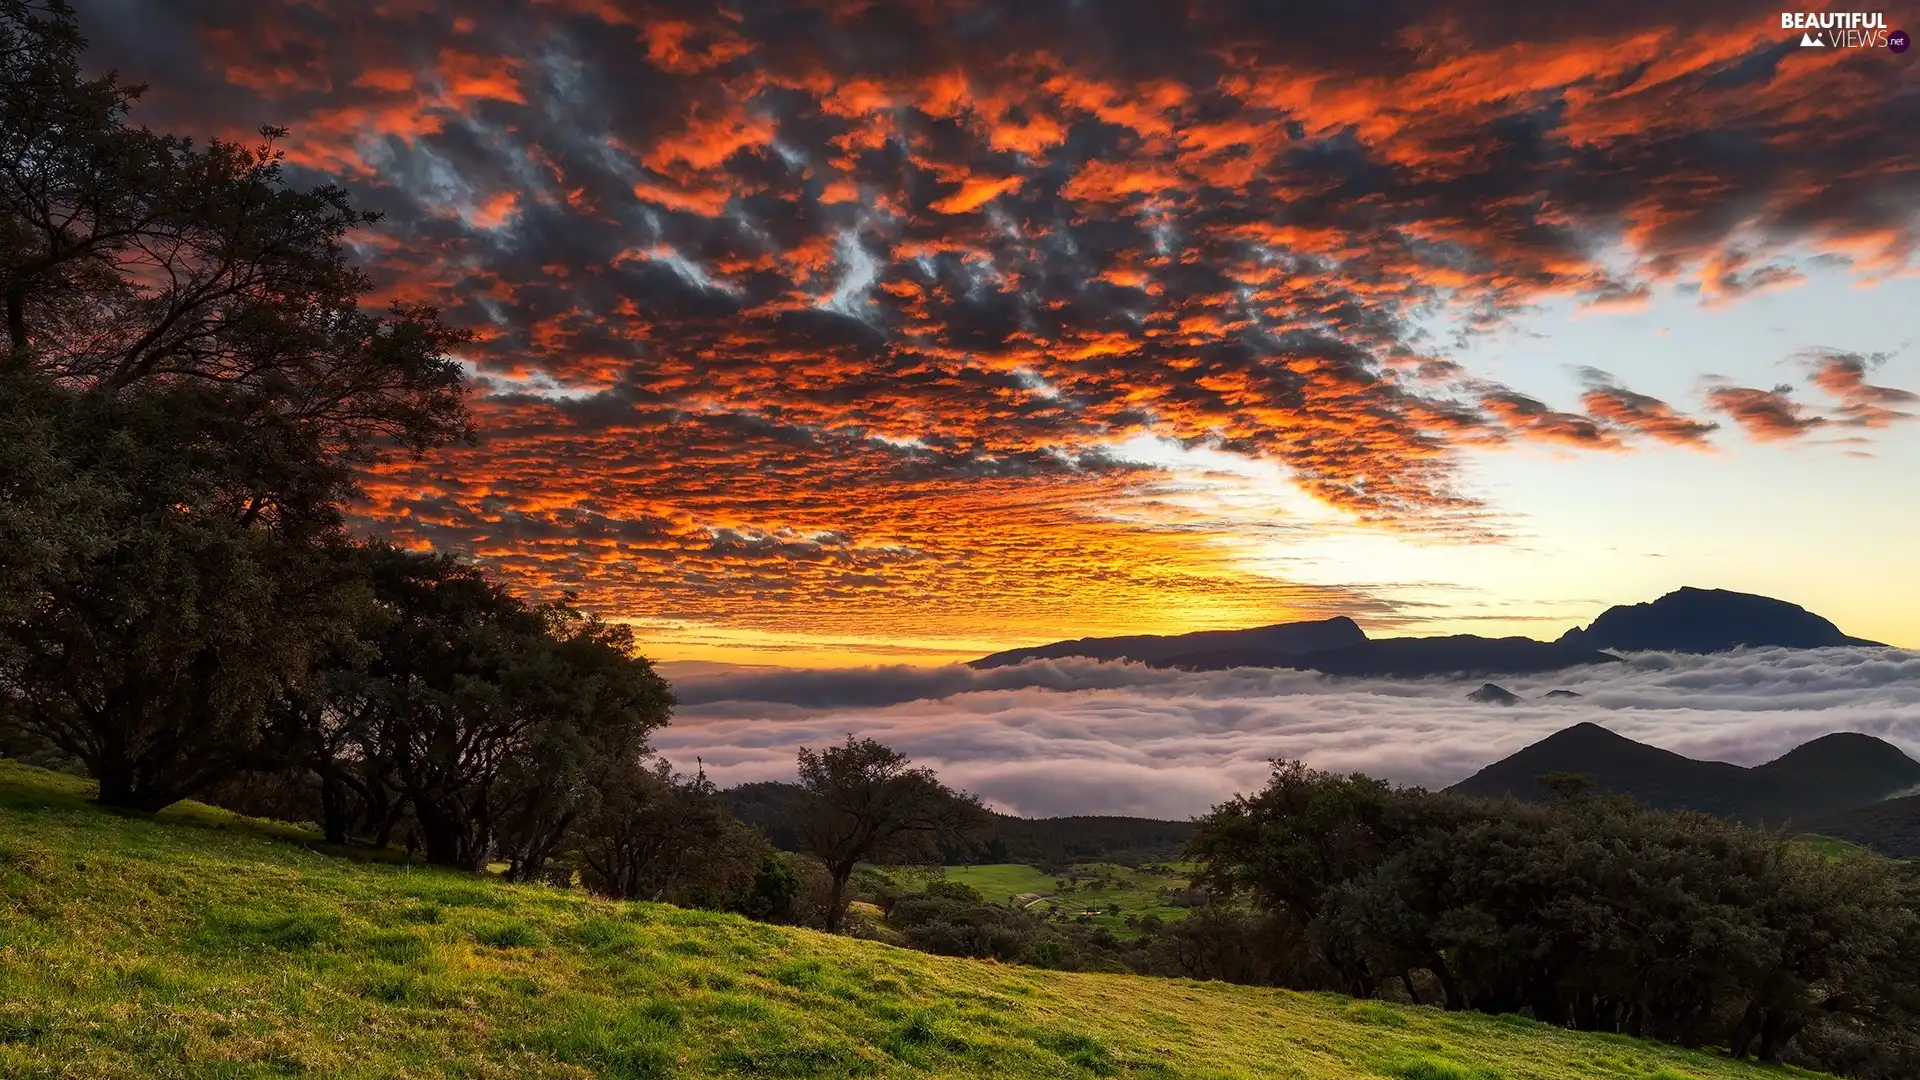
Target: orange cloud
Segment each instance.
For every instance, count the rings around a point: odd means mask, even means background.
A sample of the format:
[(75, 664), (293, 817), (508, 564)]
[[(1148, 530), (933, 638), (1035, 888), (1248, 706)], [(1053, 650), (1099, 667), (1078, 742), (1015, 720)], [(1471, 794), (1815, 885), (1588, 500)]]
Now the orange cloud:
[[(1720, 426), (1601, 376), (1587, 379), (1577, 413), (1553, 409), (1525, 387), (1474, 382), (1423, 327), (1438, 312), (1472, 334), (1550, 300), (1604, 310), (1644, 305), (1658, 284), (1725, 306), (1795, 282), (1809, 256), (1849, 265), (1865, 279), (1899, 272), (1920, 240), (1907, 213), (1920, 160), (1879, 58), (1787, 49), (1765, 26), (1696, 17), (1681, 5), (1635, 11), (1444, 3), (1355, 18), (1332, 5), (1275, 18), (1256, 6), (986, 4), (722, 8), (661, 0), (562, 0), (475, 7), (452, 21), (427, 3), (277, 5), (211, 0), (184, 12), (157, 6), (144, 27), (89, 25), (104, 62), (156, 87), (139, 118), (163, 128), (231, 134), (284, 123), (300, 180), (339, 179), (388, 217), (357, 242), (382, 300), (430, 301), (475, 332), (480, 444), (370, 476), (361, 525), (404, 541), (473, 551), (532, 590), (576, 589), (604, 612), (748, 633), (970, 634), (985, 626), (1122, 630), (1150, 603), (1172, 629), (1369, 604), (1250, 571), (1246, 550), (1275, 521), (1196, 517), (1153, 492), (1214, 481), (1115, 449), (1148, 442), (1257, 463), (1349, 520), (1457, 535), (1488, 527), (1462, 469), (1465, 448), (1548, 444), (1566, 452), (1712, 446)], [(1869, 383), (1873, 358), (1824, 353), (1806, 360), (1814, 387), (1835, 403), (1810, 413), (1785, 391), (1709, 383), (1706, 405), (1756, 440), (1786, 440), (1843, 426), (1858, 437), (1912, 413), (1910, 392)]]
[(1790, 399), (1791, 386), (1777, 386), (1769, 390), (1723, 385), (1710, 386), (1705, 395), (1709, 408), (1727, 415), (1744, 429), (1750, 438), (1762, 442), (1778, 442), (1799, 438), (1829, 422), (1826, 417), (1806, 414), (1802, 406)]
[(959, 190), (930, 204), (932, 209), (943, 214), (963, 214), (971, 212), (1000, 196), (1018, 190), (1025, 178), (1016, 176), (1000, 178), (969, 178), (963, 181)]

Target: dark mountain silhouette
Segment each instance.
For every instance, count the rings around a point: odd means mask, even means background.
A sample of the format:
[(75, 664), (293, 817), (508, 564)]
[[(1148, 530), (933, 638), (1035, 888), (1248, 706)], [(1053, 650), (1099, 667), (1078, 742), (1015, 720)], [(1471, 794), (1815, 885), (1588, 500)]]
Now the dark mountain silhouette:
[[(1208, 671), (1242, 667), (1290, 668), (1343, 676), (1407, 678), (1448, 675), (1506, 675), (1551, 672), (1587, 664), (1616, 662), (1620, 658), (1595, 650), (1519, 637), (1489, 638), (1470, 635), (1369, 640), (1351, 619), (1339, 618), (1318, 622), (1283, 624), (1240, 631), (1211, 631), (1175, 636), (1142, 635), (1127, 637), (1080, 639), (993, 654), (971, 662), (975, 668), (992, 668), (1040, 658), (1086, 657), (1105, 660), (1129, 659), (1160, 668)], [(1323, 643), (1329, 638), (1340, 639), (1332, 646)]]
[(1755, 776), (1770, 779), (1775, 786), (1784, 790), (1800, 785), (1811, 792), (1844, 791), (1851, 786), (1872, 794), (1869, 798), (1835, 797), (1826, 805), (1820, 805), (1817, 795), (1810, 797), (1807, 813), (1826, 814), (1872, 803), (1920, 785), (1920, 765), (1899, 749), (1878, 738), (1860, 733), (1843, 732), (1822, 736), (1752, 770)]
[(1806, 823), (1806, 831), (1844, 840), (1891, 858), (1920, 860), (1920, 795), (1910, 795), (1820, 817)]
[(1569, 630), (1559, 638), (1560, 643), (1598, 649), (1651, 650), (1692, 653), (1712, 653), (1744, 646), (1779, 646), (1801, 648), (1832, 646), (1874, 646), (1878, 643), (1845, 635), (1831, 622), (1799, 606), (1763, 596), (1728, 591), (1683, 587), (1652, 602), (1611, 607), (1588, 627)]
[[(1617, 662), (1619, 658), (1603, 652), (1520, 637), (1486, 638), (1468, 634), (1443, 637), (1378, 639), (1291, 657), (1279, 657), (1256, 666), (1288, 667), (1339, 676), (1407, 678), (1450, 675), (1471, 676), (1528, 674), (1557, 671), (1588, 664)], [(1171, 657), (1152, 665), (1197, 670), (1215, 670), (1251, 664), (1233, 653), (1197, 653)]]
[(1920, 764), (1887, 742), (1867, 735), (1842, 733), (1824, 736), (1755, 768), (1692, 759), (1632, 740), (1589, 722), (1562, 730), (1491, 765), (1447, 790), (1482, 797), (1511, 795), (1528, 801), (1551, 797), (1538, 783), (1538, 777), (1559, 772), (1590, 775), (1595, 793), (1630, 795), (1658, 809), (1692, 810), (1769, 826), (1805, 823), (1844, 811), (1866, 806), (1920, 785)]
[(1552, 699), (1569, 698), (1578, 698), (1583, 696), (1577, 692), (1566, 689), (1556, 689), (1548, 692), (1543, 697)]
[(1100, 660), (1129, 660), (1152, 663), (1179, 655), (1216, 651), (1245, 657), (1244, 664), (1227, 666), (1265, 666), (1273, 659), (1367, 641), (1366, 635), (1352, 619), (1342, 616), (1324, 620), (1284, 623), (1239, 630), (1202, 631), (1177, 635), (1142, 635), (1084, 638), (998, 652), (970, 662), (969, 666), (982, 669), (1013, 665), (1029, 660), (1082, 657)]
[(1516, 704), (1520, 699), (1517, 695), (1493, 683), (1486, 683), (1466, 696), (1471, 700), (1477, 702), (1510, 706)]
[[(1569, 630), (1553, 643), (1522, 637), (1489, 638), (1466, 634), (1443, 637), (1369, 639), (1357, 624), (1345, 617), (1251, 628), (1180, 634), (1082, 638), (995, 653), (969, 662), (975, 668), (994, 668), (1036, 659), (1083, 657), (1099, 660), (1132, 660), (1153, 666), (1205, 671), (1242, 667), (1282, 667), (1357, 677), (1492, 676), (1548, 673), (1583, 665), (1619, 661), (1607, 649), (1708, 653), (1744, 646), (1819, 647), (1837, 645), (1873, 646), (1877, 643), (1844, 635), (1829, 621), (1792, 604), (1752, 594), (1685, 587), (1649, 603), (1611, 607), (1588, 627)], [(1578, 697), (1571, 691), (1554, 691), (1549, 697)]]

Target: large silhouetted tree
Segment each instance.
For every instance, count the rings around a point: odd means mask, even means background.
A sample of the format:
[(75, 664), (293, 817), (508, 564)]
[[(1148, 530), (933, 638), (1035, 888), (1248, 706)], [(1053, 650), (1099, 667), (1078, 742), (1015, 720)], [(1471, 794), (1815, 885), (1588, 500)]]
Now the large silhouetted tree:
[[(83, 523), (54, 539), (58, 557), (32, 556), (0, 618), (0, 699), (17, 724), (83, 762), (98, 782), (101, 802), (141, 810), (158, 809), (245, 769), (281, 764), (265, 705), (278, 686), (304, 680), (315, 657), (351, 630), (361, 595), (323, 472), (294, 468), (295, 476), (273, 476), (307, 449), (297, 428), (257, 423), (220, 394), (198, 386), (171, 386), (127, 397), (70, 393), (32, 375), (3, 374), (15, 420), (50, 433), (51, 464), (39, 474), (54, 502), (76, 502), (87, 511)], [(239, 513), (264, 483), (277, 486), (284, 498), (270, 521)], [(317, 496), (302, 486), (311, 480), (323, 488)]]
[(296, 188), (287, 182), (276, 142), (285, 132), (268, 128), (254, 147), (214, 139), (204, 145), (132, 125), (127, 113), (143, 88), (81, 73), (82, 38), (65, 0), (0, 0), (0, 293), (10, 360), (74, 388), (118, 394), (189, 382), (219, 387), (261, 417), (298, 426), (323, 455), (357, 458), (397, 446), (429, 448), (466, 429), (459, 367), (447, 353), (467, 335), (442, 325), (431, 308), (397, 308), (383, 314), (362, 308), (371, 282), (347, 257), (344, 236), (379, 219), (354, 208), (338, 187)]
[(818, 751), (802, 748), (799, 753), (799, 784), (807, 794), (799, 809), (799, 832), (806, 850), (824, 863), (832, 882), (827, 918), (828, 930), (838, 930), (846, 912), (846, 885), (859, 862), (936, 858), (939, 842), (964, 839), (984, 827), (986, 815), (977, 797), (946, 787), (930, 769), (914, 767), (907, 757), (878, 741), (849, 737), (844, 745)]
[(393, 452), (423, 450), (467, 433), (460, 369), (449, 352), (465, 338), (426, 308), (362, 309), (372, 283), (346, 257), (346, 233), (374, 222), (334, 187), (296, 188), (287, 181), (272, 130), (254, 147), (215, 140), (204, 145), (134, 126), (127, 115), (139, 88), (81, 72), (82, 39), (65, 0), (0, 0), (0, 389), (8, 406), (0, 446), (0, 711), (84, 761), (100, 782), (101, 801), (148, 810), (247, 768), (272, 764), (271, 696), (301, 684), (313, 662), (352, 624), (356, 589), (342, 569), (341, 505), (353, 494), (356, 469)]
[(494, 854), (506, 859), (514, 876), (532, 877), (563, 847), (571, 830), (598, 805), (600, 785), (646, 753), (647, 734), (667, 721), (673, 698), (666, 684), (636, 652), (631, 631), (581, 614), (564, 604), (536, 605), (522, 601), (477, 568), (446, 556), (415, 554), (376, 543), (363, 552), (373, 600), (358, 632), (359, 648), (332, 681), (333, 698), (303, 714), (316, 725), (302, 745), (322, 757), (312, 767), (323, 776), (337, 774), (359, 791), (389, 784), (405, 796), (429, 860), (446, 865), (478, 869)]

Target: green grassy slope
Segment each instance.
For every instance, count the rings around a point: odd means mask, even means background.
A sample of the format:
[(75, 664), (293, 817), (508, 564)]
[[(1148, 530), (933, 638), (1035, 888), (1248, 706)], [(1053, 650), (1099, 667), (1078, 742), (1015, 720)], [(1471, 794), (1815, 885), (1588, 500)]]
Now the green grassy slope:
[(1086, 1077), (1503, 1080), (1598, 1078), (1728, 1080), (1787, 1074), (1631, 1041), (1573, 1034), (1524, 1022), (1213, 984), (1059, 973), (926, 956), (885, 946), (654, 905), (607, 903), (566, 891), (507, 885), (452, 873), (342, 859), (303, 847), (299, 830), (263, 827), (201, 807), (172, 811), (155, 820), (125, 820), (85, 804), (78, 782), (0, 762), (0, 1078), (338, 1077), (347, 1078), (949, 1077), (1064, 1078)]
[(1869, 856), (1874, 853), (1865, 848), (1842, 839), (1819, 834), (1808, 833), (1795, 836), (1793, 840), (1809, 849), (1830, 859), (1848, 858), (1858, 856)]
[[(1159, 891), (1164, 888), (1185, 889), (1189, 878), (1180, 870), (1160, 864), (1142, 867), (1132, 867), (1111, 863), (1083, 863), (1055, 875), (1021, 864), (990, 864), (945, 867), (945, 879), (970, 885), (991, 903), (1009, 903), (1015, 898), (1046, 897), (1028, 906), (1033, 912), (1055, 909), (1071, 917), (1082, 911), (1096, 912), (1089, 921), (1124, 938), (1138, 933), (1124, 922), (1127, 916), (1138, 918), (1150, 914), (1169, 922), (1185, 917), (1187, 910), (1167, 904)], [(1121, 907), (1119, 916), (1107, 913), (1112, 903)]]

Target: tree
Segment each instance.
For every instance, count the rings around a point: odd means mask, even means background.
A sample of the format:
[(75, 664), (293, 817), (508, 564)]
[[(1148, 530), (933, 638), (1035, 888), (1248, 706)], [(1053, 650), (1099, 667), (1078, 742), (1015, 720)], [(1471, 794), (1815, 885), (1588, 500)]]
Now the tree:
[(756, 832), (728, 814), (714, 787), (702, 771), (690, 776), (677, 775), (664, 760), (649, 768), (637, 765), (625, 769), (605, 788), (599, 809), (580, 829), (579, 855), (584, 883), (599, 893), (619, 898), (669, 902), (690, 906), (720, 906), (751, 893), (763, 874), (765, 893), (757, 899), (769, 915), (790, 913), (799, 880), (785, 864), (765, 864), (772, 847)]
[(561, 849), (569, 831), (594, 806), (599, 779), (646, 754), (646, 735), (666, 722), (673, 702), (668, 686), (634, 650), (632, 631), (583, 615), (564, 603), (530, 606), (474, 567), (446, 556), (414, 554), (376, 543), (366, 549), (375, 607), (360, 633), (372, 655), (335, 710), (365, 710), (352, 753), (391, 769), (414, 815), (430, 862), (478, 870), (497, 849), (518, 877), (536, 876), (545, 860)]
[(1258, 934), (1286, 964), (1252, 972), (1240, 963), (1255, 939), (1198, 921), (1183, 924), (1172, 966), (1192, 971), (1203, 961), (1226, 976), (1445, 1004), (1447, 1008), (1526, 1014), (1546, 1024), (1728, 1048), (1733, 1054), (1888, 1077), (1908, 1074), (1917, 1048), (1905, 1035), (1919, 1003), (1920, 879), (1904, 865), (1871, 857), (1830, 860), (1785, 838), (1698, 814), (1654, 812), (1623, 798), (1590, 795), (1569, 784), (1564, 798), (1545, 804), (1483, 801), (1322, 774), (1283, 761), (1264, 791), (1223, 804), (1201, 820), (1193, 845), (1201, 881), (1272, 919)]
[(1276, 761), (1266, 788), (1253, 796), (1239, 796), (1215, 808), (1201, 820), (1189, 853), (1201, 862), (1193, 884), (1226, 896), (1245, 895), (1268, 907), (1285, 907), (1304, 921), (1316, 917), (1330, 888), (1376, 865), (1387, 851), (1381, 829), (1393, 799), (1390, 785), (1362, 775), (1340, 776), (1317, 772), (1296, 761)]
[(494, 804), (500, 813), (496, 841), (514, 879), (538, 877), (545, 863), (573, 843), (577, 827), (601, 803), (605, 789), (648, 752), (648, 735), (667, 723), (674, 700), (666, 681), (641, 657), (631, 627), (612, 624), (575, 608), (571, 597), (537, 608), (544, 624), (540, 646), (514, 674), (513, 693), (537, 719), (525, 751), (506, 759)]
[(831, 878), (826, 929), (837, 932), (846, 913), (846, 884), (859, 862), (934, 857), (939, 841), (965, 839), (986, 825), (986, 814), (978, 798), (946, 787), (930, 769), (915, 768), (907, 757), (878, 741), (848, 736), (846, 744), (817, 752), (804, 748), (799, 751), (799, 782), (806, 795), (799, 812), (799, 830), (804, 849), (822, 861)]
[(802, 870), (794, 855), (770, 848), (764, 851), (751, 879), (723, 902), (723, 908), (758, 921), (788, 924), (799, 922), (801, 915), (800, 908), (804, 885)]
[(361, 309), (372, 283), (347, 258), (343, 238), (379, 218), (354, 209), (339, 187), (292, 188), (283, 174), (280, 129), (265, 129), (256, 147), (215, 140), (205, 146), (131, 125), (127, 114), (144, 88), (81, 75), (82, 37), (66, 0), (0, 0), (0, 290), (11, 362), (47, 374), (68, 387), (117, 395), (161, 385), (199, 383), (234, 391), (264, 416), (301, 427), (330, 458), (366, 458), (397, 447), (425, 450), (467, 431), (460, 368), (448, 353), (468, 335), (442, 325), (430, 307), (398, 307), (384, 316)]
[(276, 129), (251, 148), (217, 140), (204, 146), (130, 125), (128, 112), (140, 88), (81, 74), (82, 37), (66, 0), (0, 0), (0, 380), (14, 414), (0, 429), (0, 543), (0, 709), (88, 764), (107, 803), (149, 810), (265, 763), (272, 693), (293, 688), (350, 617), (352, 586), (342, 578), (340, 506), (354, 493), (355, 469), (399, 451), (419, 452), (468, 433), (460, 367), (450, 353), (468, 335), (443, 325), (430, 308), (361, 309), (372, 282), (346, 259), (345, 236), (374, 222), (334, 187), (294, 189), (284, 176)]
[[(278, 685), (303, 680), (314, 659), (350, 628), (359, 597), (332, 501), (289, 478), (261, 479), (305, 451), (299, 430), (256, 423), (226, 397), (198, 386), (177, 386), (126, 398), (69, 393), (35, 376), (16, 372), (0, 377), (19, 392), (9, 404), (32, 421), (11, 427), (45, 434), (48, 464), (39, 475), (55, 504), (68, 499), (86, 509), (85, 524), (55, 542), (60, 550), (19, 567), (15, 593), (0, 613), (0, 694), (19, 725), (86, 763), (106, 804), (151, 812), (238, 772), (280, 763), (264, 706)], [(278, 483), (288, 496), (273, 517), (248, 520), (236, 511), (261, 483)], [(327, 489), (333, 478), (310, 470), (304, 480)]]

